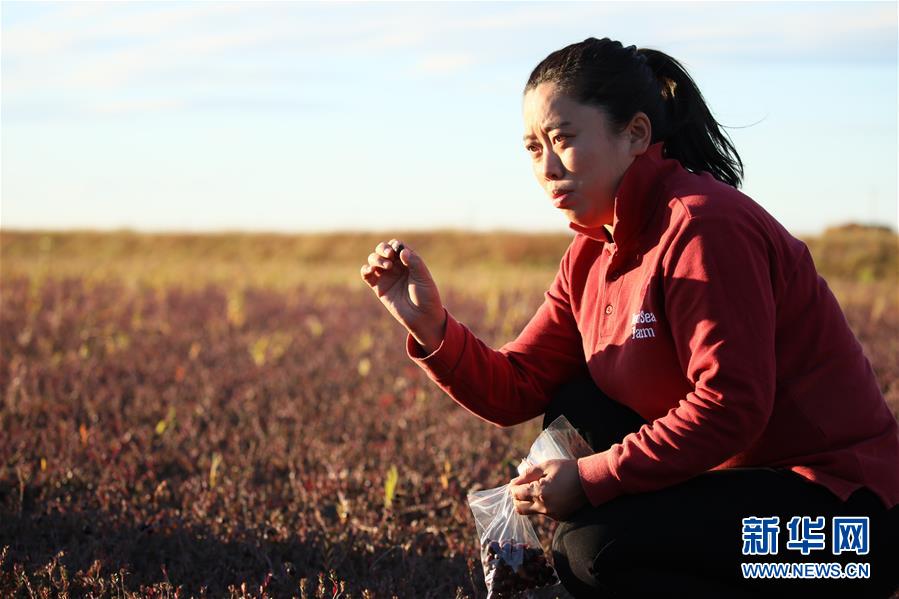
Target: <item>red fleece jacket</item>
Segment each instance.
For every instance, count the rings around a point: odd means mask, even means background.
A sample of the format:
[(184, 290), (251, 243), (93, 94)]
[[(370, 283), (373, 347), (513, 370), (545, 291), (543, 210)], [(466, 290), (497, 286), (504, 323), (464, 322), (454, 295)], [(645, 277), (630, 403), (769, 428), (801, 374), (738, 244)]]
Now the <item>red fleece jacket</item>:
[(824, 485), (844, 501), (859, 486), (869, 487), (890, 507), (899, 503), (899, 428), (880, 391), (872, 369), (826, 282), (818, 275), (807, 248), (752, 199), (707, 174), (691, 174), (675, 160), (663, 158), (661, 142), (636, 159), (625, 174), (616, 197), (613, 232), (570, 225), (578, 233), (568, 248), (542, 305), (517, 338), (496, 350), (488, 347), (448, 312), (443, 343), (428, 356), (409, 334), (406, 351), (447, 394), (472, 413), (499, 426), (515, 425), (542, 414), (559, 385), (586, 372), (606, 394), (640, 414), (648, 423), (608, 449), (578, 460), (581, 483), (593, 506), (623, 494), (646, 492), (670, 486), (709, 470), (754, 466), (787, 467), (813, 482)]

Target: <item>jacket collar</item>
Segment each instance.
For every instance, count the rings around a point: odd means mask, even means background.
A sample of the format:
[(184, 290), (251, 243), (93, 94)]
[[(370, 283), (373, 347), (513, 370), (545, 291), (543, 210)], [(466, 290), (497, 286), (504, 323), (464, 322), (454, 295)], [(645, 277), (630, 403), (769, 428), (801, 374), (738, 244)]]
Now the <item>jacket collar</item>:
[[(659, 202), (664, 180), (669, 174), (681, 167), (678, 161), (663, 157), (663, 142), (658, 142), (648, 147), (644, 153), (636, 157), (625, 173), (619, 186), (614, 205), (612, 243), (616, 244), (618, 252), (632, 248), (636, 243), (654, 214)], [(602, 227), (586, 227), (573, 223), (568, 223), (571, 229), (592, 239), (609, 244), (608, 232)]]

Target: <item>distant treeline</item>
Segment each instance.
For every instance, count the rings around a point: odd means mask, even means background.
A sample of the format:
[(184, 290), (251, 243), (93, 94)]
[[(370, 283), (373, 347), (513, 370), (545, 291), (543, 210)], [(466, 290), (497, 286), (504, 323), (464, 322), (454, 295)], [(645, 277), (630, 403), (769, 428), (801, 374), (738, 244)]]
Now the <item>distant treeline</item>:
[(881, 226), (866, 226), (850, 224), (827, 229), (822, 235), (803, 239), (809, 248), (819, 272), (826, 278), (856, 279), (861, 281), (876, 280), (899, 280), (899, 236), (889, 228)]

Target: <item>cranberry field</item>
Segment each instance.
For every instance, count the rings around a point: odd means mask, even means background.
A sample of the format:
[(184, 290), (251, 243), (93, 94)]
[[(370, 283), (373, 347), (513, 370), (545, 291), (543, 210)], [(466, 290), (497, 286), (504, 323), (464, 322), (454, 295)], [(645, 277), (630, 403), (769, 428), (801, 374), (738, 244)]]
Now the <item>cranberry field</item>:
[[(484, 597), (485, 588), (473, 518), (465, 501), (468, 491), (505, 484), (539, 430), (538, 420), (503, 430), (477, 419), (444, 395), (405, 354), (405, 334), (358, 276), (376, 242), (397, 235), (267, 236), (238, 235), (162, 237), (115, 234), (3, 232), (0, 328), (0, 596), (111, 596)], [(447, 232), (401, 236), (429, 262), (448, 310), (494, 348), (513, 338), (538, 307), (569, 239), (565, 236), (469, 235)], [(895, 234), (849, 228), (807, 241), (870, 358), (890, 407), (899, 415), (899, 308)], [(535, 518), (538, 533), (547, 547), (555, 523)]]

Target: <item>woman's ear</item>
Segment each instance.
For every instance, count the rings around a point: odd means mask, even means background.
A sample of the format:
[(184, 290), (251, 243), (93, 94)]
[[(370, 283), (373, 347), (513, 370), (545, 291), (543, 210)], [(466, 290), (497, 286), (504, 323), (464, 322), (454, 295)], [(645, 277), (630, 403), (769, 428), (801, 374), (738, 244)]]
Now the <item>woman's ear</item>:
[(652, 134), (652, 128), (651, 123), (647, 115), (642, 112), (637, 112), (632, 118), (625, 128), (625, 133), (630, 143), (632, 156), (636, 156), (644, 153), (651, 144)]

